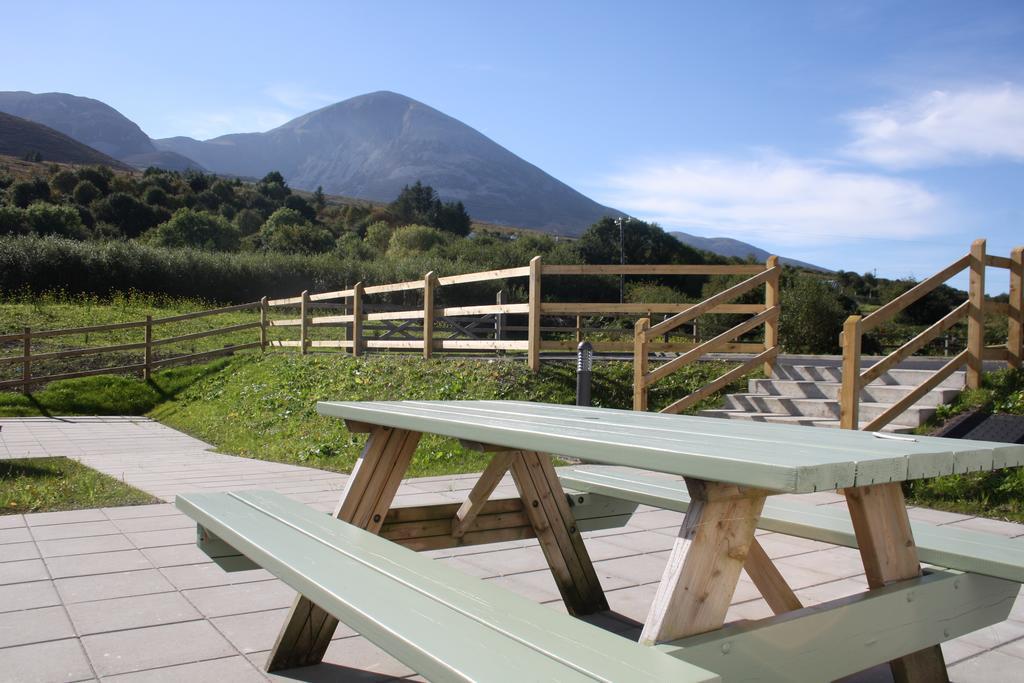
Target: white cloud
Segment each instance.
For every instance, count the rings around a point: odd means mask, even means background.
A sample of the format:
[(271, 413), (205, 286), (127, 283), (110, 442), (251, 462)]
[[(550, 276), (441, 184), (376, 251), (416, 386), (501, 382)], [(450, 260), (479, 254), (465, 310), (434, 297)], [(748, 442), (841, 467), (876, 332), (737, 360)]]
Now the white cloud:
[(867, 239), (910, 240), (938, 233), (936, 222), (939, 199), (915, 182), (871, 174), (847, 172), (823, 163), (768, 156), (747, 160), (700, 158), (679, 159), (670, 163), (649, 163), (605, 180), (601, 201), (667, 227), (751, 240), (759, 244), (823, 245)]
[(858, 138), (843, 150), (846, 155), (866, 162), (897, 169), (961, 163), (989, 159), (1006, 159), (1019, 162), (1024, 161), (1024, 90), (1009, 84), (1003, 86), (950, 91), (934, 91), (912, 100), (857, 111), (845, 116)]
[(198, 139), (206, 139), (232, 133), (263, 132), (281, 125), (294, 118), (295, 114), (277, 109), (242, 107), (228, 110), (201, 112), (188, 112), (173, 116), (173, 129), (177, 135), (185, 135)]

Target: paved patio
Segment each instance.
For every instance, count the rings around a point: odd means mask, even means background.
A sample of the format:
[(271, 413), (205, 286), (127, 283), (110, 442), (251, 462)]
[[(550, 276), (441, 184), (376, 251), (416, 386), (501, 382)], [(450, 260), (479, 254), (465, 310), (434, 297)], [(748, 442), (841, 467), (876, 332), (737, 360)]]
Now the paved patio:
[[(18, 681), (259, 681), (268, 678), (260, 671), (295, 593), (263, 570), (227, 574), (194, 547), (194, 523), (168, 504), (0, 516), (0, 679)], [(333, 509), (345, 475), (212, 453), (209, 445), (151, 421), (137, 418), (0, 419), (0, 458), (64, 455), (124, 480), (169, 502), (178, 492), (254, 488), (277, 490), (321, 510)], [(613, 611), (593, 618), (594, 623), (627, 635), (637, 636), (681, 520), (681, 514), (642, 507), (625, 528), (587, 534), (587, 543)], [(865, 590), (864, 579), (855, 550), (764, 532), (759, 539), (806, 605)], [(429, 553), (440, 561), (561, 610), (558, 594), (536, 542), (520, 541)], [(1010, 620), (943, 645), (954, 681), (1024, 680), (1024, 600), (1018, 599)], [(350, 631), (340, 627), (323, 665), (290, 671), (272, 678), (287, 680), (391, 680), (413, 677), (412, 672)], [(397, 505), (414, 505), (461, 500), (473, 481), (472, 475), (409, 480), (401, 486)], [(1024, 540), (1024, 526), (916, 508), (911, 517), (931, 523), (959, 525)], [(745, 575), (730, 612), (730, 619), (759, 618), (771, 613)], [(841, 496), (827, 493), (801, 497), (823, 505), (843, 505)], [(878, 669), (856, 677), (861, 681), (891, 681), (886, 669)], [(497, 493), (515, 495), (514, 485), (506, 480)]]

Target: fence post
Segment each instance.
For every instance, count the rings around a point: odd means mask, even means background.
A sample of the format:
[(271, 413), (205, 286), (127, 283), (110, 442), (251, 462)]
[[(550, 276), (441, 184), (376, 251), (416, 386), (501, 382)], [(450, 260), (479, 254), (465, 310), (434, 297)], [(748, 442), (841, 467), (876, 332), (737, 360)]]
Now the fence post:
[[(780, 299), (779, 282), (779, 274), (777, 273), (766, 280), (765, 299), (765, 308), (769, 309), (779, 304)], [(765, 321), (764, 340), (764, 347), (766, 351), (778, 345), (779, 317)], [(764, 362), (764, 373), (766, 377), (771, 378), (774, 370), (776, 356)], [(766, 269), (778, 268), (778, 257), (772, 254), (766, 261)]]
[(968, 314), (967, 365), (966, 388), (975, 389), (980, 387), (983, 368), (984, 340), (984, 315), (983, 311), (985, 287), (985, 259), (986, 243), (984, 239), (977, 239), (972, 243), (970, 252), (969, 301)]
[(843, 356), (840, 395), (840, 427), (844, 429), (859, 429), (860, 363), (861, 349), (861, 316), (854, 315), (848, 317), (843, 326), (842, 339)]
[(576, 316), (575, 333), (576, 343), (579, 344), (583, 341), (582, 324), (582, 318), (581, 314)]
[(268, 311), (268, 297), (265, 296), (260, 299), (260, 339), (261, 351), (265, 351), (267, 345)]
[(648, 390), (645, 377), (647, 375), (649, 358), (647, 332), (650, 327), (650, 318), (642, 318), (635, 323), (634, 334), (634, 357), (633, 361), (634, 371), (634, 392), (633, 409), (637, 411), (648, 411)]
[(30, 327), (25, 327), (23, 331), (23, 378), (22, 390), (25, 395), (30, 394), (31, 370), (31, 331)]
[(529, 315), (527, 329), (526, 355), (530, 370), (535, 373), (541, 369), (541, 256), (529, 259)]
[(308, 290), (304, 290), (301, 294), (300, 313), (300, 354), (307, 354), (308, 336), (308, 311), (309, 297)]
[(353, 286), (352, 307), (352, 314), (353, 318), (352, 327), (352, 352), (353, 356), (358, 356), (362, 354), (363, 335), (362, 304), (363, 291), (364, 287), (362, 282), (358, 282)]
[(434, 271), (429, 271), (424, 277), (423, 329), (423, 359), (431, 359), (433, 348), (434, 306), (434, 289), (436, 282)]
[(1008, 338), (1007, 344), (1008, 352), (1008, 365), (1013, 368), (1020, 368), (1024, 359), (1024, 247), (1018, 246), (1011, 251), (1010, 284), (1009, 293)]
[[(506, 314), (498, 312), (495, 317), (495, 340), (504, 340), (506, 334), (505, 330), (506, 324)], [(499, 306), (507, 304), (508, 298), (506, 290), (502, 289), (497, 292), (496, 302)]]
[(153, 339), (152, 332), (152, 316), (147, 314), (146, 319), (145, 331), (144, 364), (144, 378), (146, 381), (150, 380), (152, 371), (152, 343)]

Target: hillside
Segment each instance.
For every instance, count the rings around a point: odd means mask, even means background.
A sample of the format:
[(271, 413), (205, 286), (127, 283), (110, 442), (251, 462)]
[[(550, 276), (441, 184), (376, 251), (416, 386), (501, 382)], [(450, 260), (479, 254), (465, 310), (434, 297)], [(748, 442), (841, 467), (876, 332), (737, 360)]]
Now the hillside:
[(109, 156), (47, 126), (12, 115), (0, 112), (0, 155), (22, 158), (28, 154), (38, 153), (44, 162), (53, 162), (79, 164), (100, 164), (126, 170), (126, 165)]
[[(684, 244), (691, 247), (723, 256), (744, 259), (751, 257), (756, 261), (762, 262), (771, 255), (768, 251), (742, 241), (731, 238), (723, 237), (706, 238), (679, 231), (674, 231), (669, 233)], [(825, 268), (801, 261), (780, 256), (779, 260), (784, 265), (824, 272), (832, 272)]]
[(22, 91), (0, 92), (0, 111), (47, 126), (105, 154), (137, 168), (153, 166), (182, 171), (201, 167), (193, 161), (179, 154), (158, 149), (140, 127), (109, 105), (94, 99), (62, 93), (48, 93), (38, 94)]
[(389, 201), (404, 187), (419, 180), (435, 188), (444, 200), (461, 200), (474, 218), (495, 223), (528, 227), (565, 235), (578, 235), (602, 216), (623, 214), (593, 201), (459, 121), (417, 101), (395, 93), (382, 91), (349, 99), (304, 115), (266, 133), (232, 134), (205, 141), (179, 137), (155, 141), (159, 147), (194, 159), (213, 172), (258, 178), (272, 170), (279, 170), (293, 187), (310, 190), (322, 185), (325, 192), (379, 201)]

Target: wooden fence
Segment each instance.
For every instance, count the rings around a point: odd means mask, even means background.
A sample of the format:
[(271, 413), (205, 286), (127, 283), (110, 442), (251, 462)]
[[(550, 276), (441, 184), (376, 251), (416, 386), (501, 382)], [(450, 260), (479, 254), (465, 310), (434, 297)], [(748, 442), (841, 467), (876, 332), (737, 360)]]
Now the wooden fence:
[[(525, 352), (531, 369), (538, 370), (542, 352), (564, 352), (574, 350), (584, 336), (603, 337), (592, 342), (596, 352), (633, 352), (633, 339), (618, 341), (609, 337), (634, 335), (632, 328), (587, 327), (587, 320), (679, 315), (689, 312), (690, 323), (702, 314), (761, 313), (765, 308), (762, 304), (677, 303), (543, 302), (545, 276), (699, 276), (756, 274), (766, 270), (764, 265), (547, 265), (537, 255), (527, 266), (441, 277), (429, 272), (421, 279), (400, 283), (366, 286), (361, 282), (346, 290), (315, 293), (305, 292), (293, 297), (266, 301), (264, 311), (269, 329), (290, 328), (298, 332), (298, 338), (268, 340), (270, 347), (297, 348), (302, 354), (316, 348), (339, 348), (357, 355), (375, 349), (418, 351), (427, 359), (437, 351)], [(495, 286), (495, 304), (440, 306), (435, 304), (444, 287), (491, 281)], [(661, 341), (648, 340), (647, 347), (650, 352), (685, 352), (698, 346), (693, 334), (684, 339), (670, 337), (682, 323), (660, 331)], [(390, 306), (377, 302), (378, 295), (421, 291), (416, 308)], [(509, 303), (507, 282), (525, 279), (525, 301)], [(761, 344), (722, 343), (721, 350), (738, 351), (762, 350)], [(334, 328), (337, 332), (329, 339), (315, 338), (318, 328)], [(295, 311), (296, 315), (274, 319), (269, 316), (274, 309)], [(317, 315), (317, 308), (333, 314)]]
[[(0, 381), (0, 390), (18, 388), (27, 393), (36, 385), (47, 382), (102, 374), (139, 373), (148, 380), (154, 369), (180, 363), (193, 362), (230, 354), (240, 350), (263, 347), (266, 343), (265, 326), (260, 319), (176, 336), (162, 337), (157, 336), (162, 326), (184, 321), (242, 311), (261, 311), (260, 302), (250, 303), (159, 318), (147, 316), (145, 320), (52, 330), (34, 331), (27, 326), (21, 333), (0, 335), (0, 344), (20, 343), (21, 355), (0, 357), (0, 365), (21, 365), (21, 377)], [(62, 337), (95, 334), (124, 330), (138, 331), (140, 339), (126, 343), (43, 352), (38, 352), (33, 346), (43, 340), (54, 340)], [(42, 362), (119, 353), (139, 353), (138, 362), (47, 374), (33, 372), (34, 367)], [(160, 350), (169, 345), (210, 337), (227, 335), (255, 328), (259, 328), (259, 337), (253, 342), (229, 345), (203, 352), (172, 355), (160, 354)]]
[[(779, 352), (778, 338), (779, 300), (779, 280), (782, 269), (776, 256), (770, 256), (763, 266), (733, 266), (735, 273), (755, 273), (752, 277), (710, 297), (653, 326), (649, 318), (639, 319), (635, 325), (634, 346), (634, 410), (648, 411), (648, 394), (650, 387), (658, 381), (713, 352), (744, 352), (757, 354), (709, 383), (666, 407), (660, 412), (677, 413), (687, 409), (763, 364), (765, 373), (770, 376), (773, 363)], [(653, 340), (672, 331), (704, 314), (716, 312), (749, 313), (753, 316), (716, 336), (687, 350), (653, 370), (649, 368), (651, 352), (656, 346)], [(753, 304), (731, 304), (727, 303), (756, 289), (763, 284), (765, 288), (763, 303)], [(736, 343), (737, 339), (762, 325), (764, 329), (763, 341), (759, 343)]]
[[(840, 394), (840, 422), (843, 429), (860, 429), (859, 416), (860, 393), (866, 385), (877, 379), (961, 321), (967, 318), (967, 347), (949, 361), (936, 373), (879, 416), (864, 426), (863, 430), (876, 431), (888, 424), (958, 369), (965, 366), (967, 388), (980, 387), (983, 362), (987, 360), (1005, 361), (1011, 367), (1021, 367), (1024, 315), (1024, 247), (1015, 247), (1009, 258), (987, 254), (985, 240), (980, 239), (973, 242), (969, 253), (901, 295), (866, 316), (850, 316), (845, 322), (841, 339), (843, 350), (842, 384)], [(964, 270), (969, 270), (969, 299), (869, 368), (861, 371), (861, 347), (863, 335), (892, 319), (907, 307)], [(1007, 303), (984, 301), (986, 271), (989, 267), (1009, 270), (1009, 299)], [(1007, 341), (1003, 345), (986, 347), (984, 339), (984, 317), (986, 313), (1007, 317)]]

